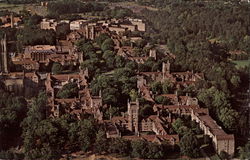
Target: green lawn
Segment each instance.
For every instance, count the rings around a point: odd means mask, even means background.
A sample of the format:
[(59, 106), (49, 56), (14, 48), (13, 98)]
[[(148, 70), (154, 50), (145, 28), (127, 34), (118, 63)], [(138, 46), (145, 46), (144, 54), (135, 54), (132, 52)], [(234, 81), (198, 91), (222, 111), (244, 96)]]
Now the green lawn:
[(43, 16), (47, 15), (47, 10), (46, 8), (41, 6), (38, 4), (14, 4), (0, 3), (0, 11), (3, 10), (9, 10), (9, 11), (18, 13), (24, 9), (30, 11), (31, 11), (32, 14), (37, 14)]
[(246, 67), (244, 66), (249, 66), (250, 64), (250, 60), (236, 60), (238, 61), (233, 61), (231, 62), (235, 63), (237, 68)]
[(22, 4), (14, 4), (0, 3), (0, 10), (7, 10), (17, 12), (17, 13), (23, 9), (24, 5)]

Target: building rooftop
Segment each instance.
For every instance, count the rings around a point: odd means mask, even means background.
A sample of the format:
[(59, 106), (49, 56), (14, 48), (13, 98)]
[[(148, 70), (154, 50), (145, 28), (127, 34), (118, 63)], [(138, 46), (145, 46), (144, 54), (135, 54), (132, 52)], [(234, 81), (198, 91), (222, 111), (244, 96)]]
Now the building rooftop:
[(225, 132), (216, 122), (216, 121), (212, 119), (209, 115), (203, 114), (198, 114), (199, 119), (203, 122), (201, 123), (205, 123), (203, 124), (208, 127), (212, 134), (216, 136), (218, 140), (219, 139), (234, 139), (234, 136), (232, 135), (230, 135), (226, 133)]

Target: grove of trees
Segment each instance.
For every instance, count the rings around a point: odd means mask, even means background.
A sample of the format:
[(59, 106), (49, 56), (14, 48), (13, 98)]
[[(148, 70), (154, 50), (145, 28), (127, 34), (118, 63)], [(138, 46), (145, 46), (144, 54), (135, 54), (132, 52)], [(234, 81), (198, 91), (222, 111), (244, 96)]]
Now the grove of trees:
[(236, 124), (240, 121), (239, 116), (239, 111), (234, 98), (237, 94), (241, 86), (243, 79), (241, 71), (237, 70), (234, 64), (228, 61), (228, 52), (231, 50), (242, 50), (249, 54), (250, 20), (249, 22), (250, 17), (249, 13), (250, 9), (247, 5), (235, 4), (230, 4), (226, 5), (219, 2), (188, 2), (181, 1), (177, 2), (169, 2), (158, 11), (144, 10), (142, 16), (148, 21), (149, 27), (148, 33), (145, 34), (145, 37), (157, 43), (167, 44), (170, 52), (174, 53), (176, 57), (170, 67), (175, 71), (181, 71), (192, 70), (196, 72), (204, 73), (206, 81), (201, 81), (195, 88), (191, 90), (193, 95), (198, 97), (199, 101), (201, 102), (201, 106), (209, 108), (211, 114), (227, 131), (231, 132), (236, 131)]

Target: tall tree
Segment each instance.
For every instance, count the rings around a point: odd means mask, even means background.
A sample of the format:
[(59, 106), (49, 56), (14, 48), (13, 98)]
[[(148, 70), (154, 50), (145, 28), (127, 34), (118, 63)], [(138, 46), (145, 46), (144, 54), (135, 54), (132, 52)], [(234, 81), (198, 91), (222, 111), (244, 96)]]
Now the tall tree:
[(181, 139), (180, 141), (180, 145), (181, 153), (184, 155), (191, 157), (198, 157), (199, 155), (199, 144), (197, 139), (195, 135), (189, 132), (190, 133), (185, 134)]

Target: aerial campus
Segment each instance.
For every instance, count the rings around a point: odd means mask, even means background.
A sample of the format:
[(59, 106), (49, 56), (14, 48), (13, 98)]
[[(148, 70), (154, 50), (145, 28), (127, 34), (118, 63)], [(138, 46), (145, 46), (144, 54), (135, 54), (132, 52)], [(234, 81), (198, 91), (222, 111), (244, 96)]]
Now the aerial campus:
[(81, 0), (2, 0), (0, 4), (0, 141), (0, 159), (29, 160), (107, 159), (222, 159), (250, 159), (250, 143), (249, 139), (250, 127), (249, 95), (250, 89), (249, 81), (250, 25), (250, 1), (201, 1), (141, 0), (133, 1), (105, 0), (101, 1)]

